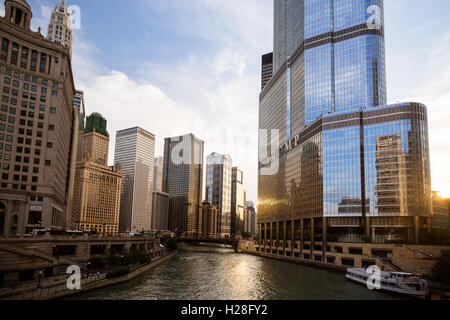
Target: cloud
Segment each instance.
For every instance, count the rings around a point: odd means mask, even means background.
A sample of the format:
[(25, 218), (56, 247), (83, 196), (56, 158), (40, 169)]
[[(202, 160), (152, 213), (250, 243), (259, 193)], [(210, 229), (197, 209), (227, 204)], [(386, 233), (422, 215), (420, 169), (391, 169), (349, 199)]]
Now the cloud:
[(205, 142), (205, 160), (208, 153), (217, 152), (231, 155), (234, 164), (244, 170), (250, 199), (256, 200), (257, 167), (257, 123), (258, 115), (257, 92), (250, 88), (249, 83), (258, 83), (259, 78), (246, 72), (245, 60), (229, 48), (225, 48), (209, 63), (205, 63), (200, 57), (192, 56), (185, 62), (179, 62), (172, 66), (147, 64), (140, 74), (140, 78), (132, 79), (124, 73), (116, 70), (109, 70), (97, 64), (98, 49), (85, 43), (81, 43), (74, 52), (74, 66), (77, 88), (84, 91), (87, 105), (87, 113), (101, 112), (108, 119), (108, 128), (111, 134), (110, 163), (113, 159), (115, 131), (139, 125), (157, 136), (157, 144), (156, 155), (162, 155), (164, 138), (189, 133), (193, 133)]
[(0, 7), (0, 16), (2, 16), (2, 18), (5, 14), (5, 10), (3, 4), (1, 4)]
[(47, 35), (48, 25), (50, 21), (51, 15), (53, 9), (51, 7), (44, 5), (40, 5), (38, 14), (34, 16), (31, 22), (31, 28), (33, 31), (37, 31), (40, 26), (41, 30), (41, 34), (45, 36), (46, 37)]
[(144, 60), (132, 78), (121, 70), (110, 70), (101, 64), (102, 52), (92, 43), (87, 41), (82, 33), (74, 32), (73, 68), (77, 88), (85, 92), (86, 107), (87, 113), (100, 112), (107, 118), (109, 131), (111, 136), (110, 155), (110, 162), (113, 162), (115, 131), (138, 125), (155, 134), (157, 144), (156, 155), (162, 155), (164, 138), (189, 133), (193, 133), (205, 142), (205, 157), (212, 152), (217, 152), (230, 155), (233, 160), (233, 165), (238, 166), (244, 171), (244, 178), (249, 200), (257, 200), (257, 164), (258, 98), (260, 87), (259, 69), (260, 59), (264, 46), (271, 47), (271, 20), (271, 3), (268, 10), (260, 8), (262, 1), (251, 0), (240, 6), (231, 5), (228, 1), (193, 0), (188, 2), (175, 0), (148, 2), (142, 4), (151, 5), (153, 10), (170, 10), (171, 16), (176, 16), (176, 21), (169, 26), (179, 34), (189, 34), (204, 37), (215, 43), (214, 49), (207, 53), (192, 53), (169, 63), (154, 63)]

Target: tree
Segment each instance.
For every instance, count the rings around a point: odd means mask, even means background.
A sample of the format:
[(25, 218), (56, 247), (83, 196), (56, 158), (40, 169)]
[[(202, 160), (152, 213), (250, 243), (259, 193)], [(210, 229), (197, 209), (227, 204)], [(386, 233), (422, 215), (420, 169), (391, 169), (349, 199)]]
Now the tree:
[(117, 253), (117, 250), (113, 248), (109, 249), (108, 249), (106, 253), (106, 261), (108, 266), (111, 267), (118, 266), (120, 263), (120, 257)]
[(432, 275), (435, 280), (450, 283), (450, 250), (445, 250), (447, 251), (443, 251), (440, 259), (436, 264), (432, 270)]
[(166, 248), (170, 250), (171, 251), (176, 251), (177, 249), (177, 242), (175, 238), (171, 238), (167, 240), (165, 244)]
[(107, 264), (107, 260), (105, 256), (95, 256), (91, 258), (87, 261), (90, 263), (90, 267), (97, 270), (98, 269), (103, 269), (105, 268)]

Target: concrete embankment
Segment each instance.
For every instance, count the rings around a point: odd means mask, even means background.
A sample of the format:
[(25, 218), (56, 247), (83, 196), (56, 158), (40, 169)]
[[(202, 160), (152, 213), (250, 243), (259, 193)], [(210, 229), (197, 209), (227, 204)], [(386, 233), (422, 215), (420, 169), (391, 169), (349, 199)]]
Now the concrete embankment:
[(347, 272), (347, 267), (338, 265), (332, 265), (327, 263), (319, 262), (308, 260), (285, 256), (276, 255), (272, 255), (267, 253), (262, 253), (257, 251), (249, 250), (242, 250), (242, 253), (247, 254), (258, 256), (271, 259), (289, 262), (316, 268), (323, 269), (335, 272), (346, 274)]
[(8, 297), (2, 298), (5, 300), (51, 300), (79, 294), (98, 289), (126, 282), (131, 280), (155, 267), (160, 265), (176, 255), (176, 253), (171, 253), (154, 261), (147, 265), (132, 268), (128, 274), (123, 276), (111, 279), (106, 279), (104, 274), (101, 276), (99, 281), (95, 275), (81, 281), (81, 290), (68, 290), (65, 282), (57, 286), (32, 291), (18, 294), (14, 294)]

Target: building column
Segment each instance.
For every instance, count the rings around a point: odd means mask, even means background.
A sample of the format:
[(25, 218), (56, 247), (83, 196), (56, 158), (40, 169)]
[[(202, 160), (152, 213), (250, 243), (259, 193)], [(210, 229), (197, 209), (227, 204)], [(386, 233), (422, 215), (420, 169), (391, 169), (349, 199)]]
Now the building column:
[(300, 247), (299, 246), (300, 254), (300, 258), (303, 259), (303, 255), (304, 241), (304, 220), (302, 217), (300, 221), (301, 234)]
[(433, 218), (429, 217), (427, 219), (427, 236), (429, 236), (432, 231), (432, 219)]
[(267, 246), (267, 223), (264, 223), (264, 250), (266, 250)]
[(276, 225), (276, 244), (275, 248), (277, 252), (278, 255), (279, 239), (279, 222), (277, 221), (275, 225)]
[(371, 231), (371, 218), (367, 216), (364, 219), (365, 225), (365, 229), (366, 243), (370, 243), (372, 242)]
[(258, 226), (259, 231), (258, 236), (258, 241), (260, 250), (261, 252), (262, 242), (262, 235), (261, 230), (262, 232), (262, 227), (260, 223)]
[(270, 222), (269, 229), (270, 227), (269, 231), (270, 229), (269, 235), (270, 233), (270, 240), (269, 238), (270, 244), (270, 253), (272, 252), (273, 244), (274, 235), (273, 234), (273, 222)]
[(15, 18), (16, 11), (16, 7), (13, 7), (12, 9), (11, 18), (9, 22), (12, 23), (14, 22)]
[(295, 220), (292, 220), (291, 223), (291, 256), (294, 257), (295, 240)]
[(323, 262), (326, 262), (327, 243), (327, 219), (328, 218), (324, 217), (322, 219), (322, 240)]
[(286, 249), (287, 233), (286, 235), (287, 227), (287, 221), (283, 221), (282, 224), (283, 222), (283, 255), (286, 255)]
[(416, 245), (419, 244), (420, 240), (420, 218), (417, 216), (415, 216), (414, 219), (414, 242)]
[(315, 238), (315, 232), (314, 228), (315, 228), (314, 218), (312, 218), (310, 219), (311, 223), (311, 259), (314, 260), (314, 254)]

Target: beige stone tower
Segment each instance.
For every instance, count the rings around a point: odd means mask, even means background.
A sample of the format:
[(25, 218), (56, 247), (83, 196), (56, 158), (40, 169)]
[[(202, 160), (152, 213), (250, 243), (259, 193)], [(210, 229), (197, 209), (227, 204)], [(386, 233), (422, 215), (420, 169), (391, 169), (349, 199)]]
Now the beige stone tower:
[(112, 167), (108, 167), (109, 136), (98, 133), (94, 127), (92, 132), (86, 132), (80, 133), (77, 156), (77, 162), (75, 174), (75, 184), (72, 209), (72, 215), (73, 227), (79, 230), (86, 231), (94, 231), (103, 235), (117, 235), (119, 231), (120, 196), (122, 177), (122, 169), (120, 164)]
[(26, 0), (5, 0), (5, 17), (0, 17), (0, 87), (1, 93), (0, 126), (0, 216), (0, 235), (14, 235), (28, 233), (39, 227), (57, 230), (64, 230), (70, 206), (71, 193), (73, 185), (73, 171), (78, 126), (74, 127), (78, 120), (72, 102), (75, 91), (69, 50), (44, 38), (40, 32), (30, 31), (32, 12)]

